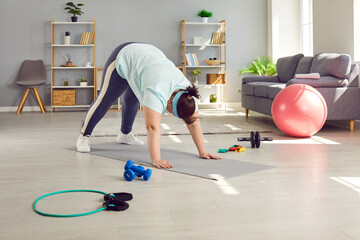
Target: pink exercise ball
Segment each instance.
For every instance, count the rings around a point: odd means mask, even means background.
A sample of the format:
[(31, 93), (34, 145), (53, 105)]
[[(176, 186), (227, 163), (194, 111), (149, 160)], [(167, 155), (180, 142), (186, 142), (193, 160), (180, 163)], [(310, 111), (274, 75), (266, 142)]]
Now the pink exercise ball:
[(293, 137), (309, 137), (317, 133), (323, 126), (327, 117), (327, 106), (325, 100), (319, 91), (308, 85), (302, 84), (295, 84), (287, 87), (280, 91), (273, 101), (272, 108), (272, 117), (277, 127), (284, 133)]

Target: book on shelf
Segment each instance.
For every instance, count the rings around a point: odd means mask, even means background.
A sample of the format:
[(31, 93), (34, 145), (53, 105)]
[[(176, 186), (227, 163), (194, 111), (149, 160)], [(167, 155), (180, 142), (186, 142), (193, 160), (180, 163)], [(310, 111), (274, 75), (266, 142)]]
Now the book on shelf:
[(192, 66), (196, 66), (196, 64), (194, 58), (194, 54), (190, 53), (190, 58)]
[(92, 44), (93, 42), (94, 32), (91, 32), (90, 31), (89, 36), (90, 34), (88, 44)]
[(199, 62), (198, 62), (196, 54), (191, 53), (187, 53), (186, 56), (186, 61), (188, 66), (199, 66)]
[(194, 54), (194, 57), (196, 66), (199, 66), (199, 64), (196, 54)]
[(83, 32), (82, 33), (80, 41), (80, 44), (84, 44), (85, 40), (85, 36), (86, 34), (87, 33)]
[(93, 43), (94, 33), (95, 32), (82, 32), (81, 38), (80, 40), (80, 44), (91, 44)]
[(213, 44), (223, 44), (225, 36), (225, 33), (223, 32), (213, 32), (212, 35), (210, 43)]
[(84, 31), (81, 35), (80, 44), (83, 44), (84, 38)]
[(186, 64), (187, 66), (191, 66), (191, 62), (190, 59), (189, 54), (187, 54), (185, 55), (186, 59)]

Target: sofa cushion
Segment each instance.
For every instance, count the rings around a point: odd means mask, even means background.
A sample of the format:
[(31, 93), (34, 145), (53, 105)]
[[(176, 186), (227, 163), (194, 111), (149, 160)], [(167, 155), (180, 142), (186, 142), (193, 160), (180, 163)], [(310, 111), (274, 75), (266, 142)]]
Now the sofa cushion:
[[(250, 82), (252, 83), (243, 84), (242, 91), (242, 93), (248, 95), (252, 95), (262, 97), (266, 97), (266, 89), (268, 84), (272, 84), (268, 82)], [(265, 94), (264, 92), (265, 90)]]
[(349, 83), (348, 79), (342, 79), (336, 78), (332, 76), (323, 76), (318, 79), (291, 79), (286, 85), (288, 86), (294, 84), (306, 84), (313, 87), (325, 87), (329, 88), (334, 87), (344, 87), (348, 85)]
[(267, 95), (267, 91), (269, 83), (261, 83), (263, 84), (258, 84), (254, 86), (254, 96), (261, 97), (265, 97), (266, 99)]
[(287, 57), (279, 58), (277, 62), (277, 72), (279, 79), (280, 82), (285, 83), (294, 77), (297, 66), (299, 61), (305, 55), (301, 54), (297, 54), (297, 55)]
[(300, 59), (296, 69), (295, 74), (305, 74), (310, 73), (310, 69), (312, 64), (313, 58), (314, 57), (304, 57)]
[(350, 73), (351, 67), (351, 59), (350, 55), (346, 54), (324, 53), (314, 55), (312, 65), (310, 69), (310, 72), (317, 72), (322, 76), (332, 76), (343, 79), (348, 78)]
[(282, 84), (274, 84), (270, 86), (268, 86), (267, 93), (267, 97), (271, 99), (274, 99), (279, 92), (286, 87), (286, 84), (284, 83)]
[(278, 92), (282, 90), (286, 85), (285, 83), (263, 82), (254, 82), (243, 85), (242, 92), (242, 94), (248, 95), (252, 95), (257, 97), (261, 97), (274, 99)]
[(275, 75), (271, 76), (264, 76), (254, 75), (250, 75), (242, 78), (242, 82), (244, 83), (257, 82), (279, 82), (279, 80), (278, 76)]
[(251, 83), (247, 83), (249, 84), (243, 84), (242, 87), (241, 92), (242, 90), (242, 94), (249, 95), (254, 95), (254, 85)]

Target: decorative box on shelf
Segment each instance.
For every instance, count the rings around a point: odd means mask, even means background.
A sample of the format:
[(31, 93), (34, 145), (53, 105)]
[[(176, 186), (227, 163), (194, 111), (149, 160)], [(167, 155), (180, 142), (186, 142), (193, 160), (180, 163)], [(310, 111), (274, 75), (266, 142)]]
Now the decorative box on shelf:
[(52, 101), (52, 105), (59, 106), (71, 106), (76, 105), (76, 96), (75, 89), (63, 90), (55, 90), (54, 88), (53, 92)]
[(207, 84), (225, 84), (225, 74), (208, 74), (206, 75), (207, 77)]

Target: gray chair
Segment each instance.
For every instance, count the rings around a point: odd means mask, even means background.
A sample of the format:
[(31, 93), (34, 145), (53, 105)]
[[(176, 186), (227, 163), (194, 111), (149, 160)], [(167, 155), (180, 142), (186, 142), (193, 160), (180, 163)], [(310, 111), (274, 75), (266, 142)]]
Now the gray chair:
[(25, 60), (21, 68), (18, 79), (16, 83), (21, 86), (26, 87), (26, 90), (20, 103), (16, 113), (18, 114), (22, 111), (29, 93), (32, 88), (33, 91), (39, 106), (42, 113), (46, 112), (45, 108), (36, 87), (46, 84), (46, 75), (45, 68), (44, 64), (42, 60)]

